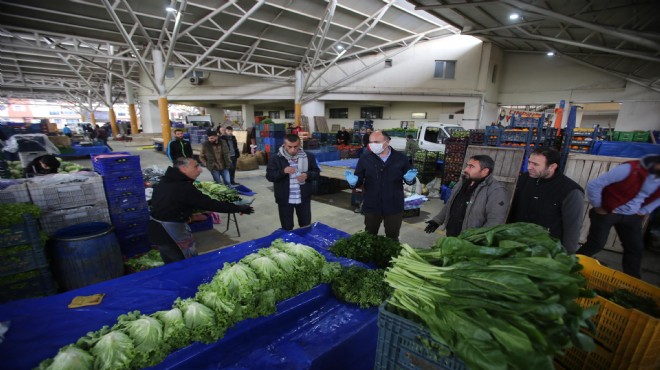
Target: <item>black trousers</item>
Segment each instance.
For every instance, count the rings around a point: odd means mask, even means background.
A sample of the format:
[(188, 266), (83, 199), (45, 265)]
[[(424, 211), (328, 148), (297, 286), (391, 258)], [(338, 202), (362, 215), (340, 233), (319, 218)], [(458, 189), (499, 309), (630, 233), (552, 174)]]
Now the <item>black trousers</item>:
[(231, 167), (229, 170), (230, 176), (230, 180), (231, 184), (234, 184), (235, 182), (235, 176), (237, 161), (237, 157), (231, 157), (232, 166)]
[(400, 229), (402, 224), (403, 212), (389, 215), (375, 214), (365, 214), (365, 231), (370, 234), (374, 235), (378, 234), (381, 222), (383, 223), (385, 231), (387, 237), (398, 241)]
[(622, 264), (624, 273), (639, 278), (641, 275), (641, 266), (644, 246), (643, 242), (642, 225), (643, 217), (638, 215), (623, 215), (610, 213), (605, 215), (598, 214), (592, 208), (589, 212), (589, 217), (591, 223), (586, 243), (576, 253), (591, 256), (601, 251), (607, 241), (611, 227), (614, 226), (623, 247), (623, 257)]
[(299, 227), (307, 226), (311, 224), (311, 201), (307, 200), (309, 201), (304, 201), (300, 204), (278, 204), (279, 220), (280, 218), (281, 228), (285, 230), (292, 230), (294, 227), (294, 221), (293, 219), (294, 209), (297, 216), (298, 222)]
[(148, 235), (151, 245), (157, 247), (160, 255), (164, 262), (166, 264), (178, 261), (184, 260), (185, 256), (174, 240), (167, 233), (161, 224), (151, 220), (148, 225)]

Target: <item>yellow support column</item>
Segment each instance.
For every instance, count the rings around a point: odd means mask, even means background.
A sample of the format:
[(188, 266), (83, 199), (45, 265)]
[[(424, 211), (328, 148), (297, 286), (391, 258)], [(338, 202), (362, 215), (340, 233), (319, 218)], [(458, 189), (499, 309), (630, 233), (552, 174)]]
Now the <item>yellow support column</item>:
[(136, 111), (134, 103), (128, 105), (130, 119), (131, 129), (131, 133), (134, 135), (138, 133), (138, 128)]
[(84, 114), (81, 114), (81, 122), (85, 122), (86, 120), (86, 118)]
[(117, 138), (118, 133), (118, 129), (116, 121), (116, 119), (113, 108), (109, 108), (109, 113), (110, 123), (112, 131), (113, 138)]
[(171, 129), (168, 108), (168, 101), (166, 97), (160, 97), (158, 100), (158, 104), (159, 108), (161, 125), (164, 150), (166, 150), (167, 146), (171, 140)]
[(95, 116), (94, 111), (91, 111), (90, 114), (90, 118), (91, 122), (95, 127), (96, 123), (96, 119)]

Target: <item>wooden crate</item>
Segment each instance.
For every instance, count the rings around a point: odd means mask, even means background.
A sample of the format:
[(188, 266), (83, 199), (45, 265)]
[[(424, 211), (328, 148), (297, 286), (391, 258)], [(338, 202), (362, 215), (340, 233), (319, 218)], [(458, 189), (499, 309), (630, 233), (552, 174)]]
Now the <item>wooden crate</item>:
[[(569, 154), (564, 171), (564, 174), (578, 183), (586, 191), (586, 187), (588, 182), (596, 178), (622, 163), (637, 159), (633, 158), (602, 156), (575, 153)], [(588, 214), (591, 207), (585, 192), (584, 205), (584, 215), (579, 242), (585, 244), (590, 225), (590, 221)], [(605, 245), (605, 249), (619, 252), (623, 251), (618, 237), (613, 227)]]
[(504, 183), (508, 192), (509, 200), (509, 208), (512, 201), (515, 188), (525, 155), (525, 148), (491, 147), (472, 145), (467, 147), (462, 169), (466, 167), (468, 159), (475, 155), (488, 155), (494, 160), (495, 166), (492, 174), (496, 180)]

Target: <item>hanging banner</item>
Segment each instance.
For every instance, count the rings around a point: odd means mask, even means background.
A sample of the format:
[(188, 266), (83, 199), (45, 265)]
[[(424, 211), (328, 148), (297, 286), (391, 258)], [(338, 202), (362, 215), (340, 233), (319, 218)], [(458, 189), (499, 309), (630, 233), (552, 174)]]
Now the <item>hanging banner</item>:
[(563, 118), (563, 114), (565, 107), (565, 100), (560, 100), (559, 106), (555, 108), (554, 113), (555, 115), (554, 126), (558, 131), (561, 127), (561, 126)]
[(541, 117), (544, 117), (543, 127), (546, 127), (551, 125), (555, 117), (555, 113), (547, 113), (521, 110), (506, 108), (501, 108), (499, 113), (497, 125), (504, 127), (510, 127), (512, 124), (512, 120), (515, 116), (514, 123), (515, 127), (537, 127), (538, 121)]

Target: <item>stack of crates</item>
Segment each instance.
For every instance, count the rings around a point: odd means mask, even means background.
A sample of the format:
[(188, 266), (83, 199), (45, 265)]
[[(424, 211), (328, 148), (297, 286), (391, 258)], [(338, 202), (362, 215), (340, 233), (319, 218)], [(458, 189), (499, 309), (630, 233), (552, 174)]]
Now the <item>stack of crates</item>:
[(51, 295), (57, 293), (50, 268), (45, 253), (45, 239), (40, 237), (37, 221), (29, 215), (24, 215), (24, 222), (0, 228), (0, 248), (2, 257), (0, 261), (0, 303), (18, 299)]
[(150, 249), (150, 245), (147, 234), (147, 230), (149, 219), (149, 210), (145, 195), (144, 184), (140, 162), (140, 156), (132, 155), (128, 152), (117, 152), (110, 154), (92, 155), (92, 163), (94, 170), (102, 176), (105, 189), (105, 194), (109, 208), (111, 221), (115, 228), (115, 234), (120, 244), (123, 255), (129, 257), (146, 252)]
[(486, 130), (480, 129), (470, 129), (469, 131), (469, 135), (468, 139), (469, 145), (485, 145), (486, 140), (485, 138), (486, 134)]
[[(558, 357), (554, 360), (567, 368), (574, 369), (657, 369), (660, 362), (660, 320), (648, 314), (632, 308), (625, 308), (601, 296), (593, 298), (578, 298), (578, 303), (581, 307), (586, 308), (598, 304), (598, 313), (591, 319), (596, 328), (595, 334), (586, 333), (593, 336), (596, 344), (596, 350), (591, 352), (574, 349), (568, 350), (564, 356)], [(617, 289), (623, 289), (640, 297), (646, 298), (655, 303), (656, 307), (660, 305), (660, 288), (610, 268), (603, 266), (595, 259), (580, 255), (579, 260), (584, 267), (581, 273), (586, 279), (588, 288), (610, 293)]]
[(189, 139), (192, 145), (193, 144), (201, 144), (206, 141), (207, 141), (208, 136), (207, 135), (207, 128), (192, 126), (193, 127), (188, 127), (187, 131), (189, 134)]
[(286, 124), (265, 123), (256, 125), (257, 128), (256, 133), (257, 149), (265, 152), (269, 155), (276, 153), (278, 149), (284, 142), (284, 138), (286, 134)]
[(418, 171), (417, 177), (421, 183), (426, 184), (436, 178), (438, 166), (438, 161), (444, 159), (443, 153), (423, 150), (418, 150), (411, 154), (413, 167)]
[[(105, 198), (101, 176), (91, 173), (87, 175), (77, 174), (56, 174), (32, 178), (26, 183), (32, 202), (40, 208), (42, 212), (39, 222), (43, 231), (49, 236), (55, 234), (59, 229), (85, 222), (110, 222), (107, 204)], [(59, 182), (53, 183), (54, 178)]]
[(459, 182), (463, 168), (463, 163), (468, 144), (467, 138), (460, 138), (450, 137), (445, 142), (446, 147), (445, 151), (443, 181), (443, 184), (449, 184), (453, 182)]

